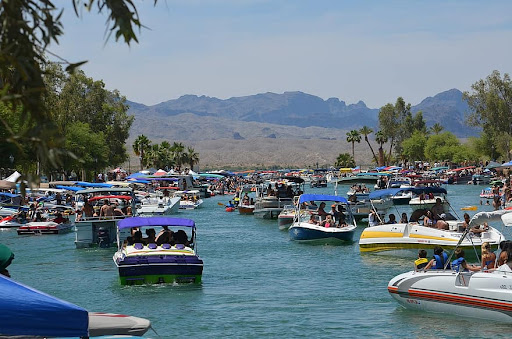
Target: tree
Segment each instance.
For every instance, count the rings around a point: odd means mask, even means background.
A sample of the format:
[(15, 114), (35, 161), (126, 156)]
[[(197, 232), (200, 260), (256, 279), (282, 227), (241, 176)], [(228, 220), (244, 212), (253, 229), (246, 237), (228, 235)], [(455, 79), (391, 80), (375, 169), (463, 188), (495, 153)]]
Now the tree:
[(172, 146), (171, 147), (171, 152), (173, 159), (174, 163), (180, 168), (182, 164), (183, 165), (185, 159), (184, 156), (185, 146), (180, 142), (174, 142)]
[(335, 165), (337, 167), (347, 168), (351, 168), (355, 167), (355, 162), (352, 156), (348, 153), (342, 153), (340, 154), (339, 154), (336, 160)]
[(403, 150), (403, 155), (407, 157), (410, 161), (419, 160), (425, 160), (425, 149), (427, 138), (424, 133), (418, 131), (414, 131), (413, 135), (409, 138), (404, 140), (402, 144)]
[(368, 136), (369, 134), (373, 133), (373, 130), (367, 126), (363, 126), (359, 131), (360, 134), (364, 135), (364, 138), (368, 145), (372, 153), (376, 164), (378, 164), (378, 160), (376, 155), (369, 141)]
[(353, 130), (351, 131), (346, 133), (347, 137), (347, 142), (352, 143), (352, 158), (355, 159), (355, 153), (354, 146), (356, 142), (359, 143), (360, 143), (361, 139), (361, 136), (358, 130)]
[(190, 169), (193, 170), (194, 165), (198, 163), (199, 161), (199, 155), (193, 148), (189, 147), (187, 147), (186, 158), (186, 164), (187, 162), (190, 166)]
[[(41, 161), (43, 167), (50, 166), (55, 168), (61, 163), (63, 139), (59, 137), (44, 97), (48, 89), (43, 77), (46, 60), (45, 55), (52, 44), (58, 44), (59, 38), (63, 35), (62, 10), (57, 10), (53, 0), (10, 0), (0, 2), (0, 73), (0, 102), (13, 113), (20, 115), (20, 120), (37, 127), (33, 129), (15, 130), (8, 120), (1, 118), (0, 124), (5, 127), (2, 139), (14, 145), (21, 153), (26, 146), (35, 154), (34, 159)], [(96, 7), (98, 12), (107, 14), (108, 40), (113, 33), (116, 41), (122, 37), (127, 45), (138, 39), (133, 29), (142, 27), (136, 7), (132, 0), (72, 0), (76, 15), (81, 16), (81, 8), (90, 11)], [(59, 57), (63, 63), (67, 64), (66, 71), (71, 72), (84, 62), (71, 63)], [(6, 155), (0, 153), (0, 158)]]
[(443, 131), (444, 129), (444, 128), (441, 124), (437, 123), (434, 124), (434, 125), (430, 127), (430, 132), (433, 134), (437, 135)]
[(502, 78), (500, 72), (496, 70), (484, 80), (479, 80), (471, 86), (473, 92), (464, 92), (463, 97), (469, 105), (470, 113), (467, 118), (467, 123), (471, 126), (475, 126), (482, 127), (483, 132), (493, 145), (493, 153), (495, 152), (509, 160), (512, 158), (511, 150), (512, 130), (512, 82), (510, 77), (506, 72)]
[(425, 147), (425, 156), (429, 161), (433, 161), (440, 160), (438, 161), (450, 160), (454, 159), (455, 155), (458, 153), (463, 152), (463, 148), (461, 148), (460, 142), (454, 134), (450, 132), (445, 132), (440, 134), (430, 136), (427, 141)]
[(151, 141), (144, 135), (139, 135), (135, 140), (132, 146), (134, 152), (138, 157), (139, 155), (140, 163), (140, 169), (143, 170), (146, 159), (146, 155), (145, 152), (150, 149), (151, 143)]
[(379, 145), (379, 149), (378, 150), (379, 154), (378, 163), (379, 166), (383, 166), (386, 164), (385, 157), (385, 153), (383, 147), (383, 146), (387, 141), (388, 143), (388, 139), (382, 131), (378, 131), (376, 134), (376, 141)]

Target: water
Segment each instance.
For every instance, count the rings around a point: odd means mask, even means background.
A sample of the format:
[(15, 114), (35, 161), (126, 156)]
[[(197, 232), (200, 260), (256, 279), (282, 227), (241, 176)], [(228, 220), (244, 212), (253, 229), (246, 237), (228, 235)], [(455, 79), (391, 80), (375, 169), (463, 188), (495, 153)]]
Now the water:
[[(205, 264), (202, 285), (121, 286), (112, 256), (116, 249), (93, 249), (77, 250), (74, 246), (75, 233), (55, 236), (18, 236), (14, 230), (0, 230), (0, 241), (12, 249), (16, 257), (9, 268), (13, 279), (93, 311), (121, 313), (143, 317), (151, 320), (154, 328), (160, 337), (169, 338), (178, 334), (194, 338), (215, 337), (235, 337), (254, 338), (262, 336), (277, 337), (359, 337), (366, 336), (390, 338), (395, 337), (505, 337), (511, 328), (472, 319), (461, 319), (452, 316), (413, 312), (398, 305), (387, 291), (387, 283), (393, 276), (411, 269), (416, 258), (400, 258), (359, 253), (357, 241), (364, 226), (364, 221), (357, 230), (354, 243), (338, 246), (301, 244), (290, 241), (287, 232), (278, 230), (277, 220), (263, 220), (248, 216), (225, 212), (218, 202), (228, 203), (230, 196), (205, 199), (202, 209), (180, 212), (179, 216), (194, 219), (198, 227), (198, 251)], [(458, 215), (462, 218), (461, 206), (478, 205), (478, 211), (492, 210), (492, 206), (479, 206), (479, 196), (482, 186), (448, 186), (448, 197)], [(332, 186), (322, 189), (307, 189), (308, 193), (333, 193)], [(403, 211), (410, 213), (408, 206), (387, 212), (398, 215)], [(158, 338), (152, 331), (146, 334), (146, 338)], [(339, 192), (347, 192), (343, 187)]]

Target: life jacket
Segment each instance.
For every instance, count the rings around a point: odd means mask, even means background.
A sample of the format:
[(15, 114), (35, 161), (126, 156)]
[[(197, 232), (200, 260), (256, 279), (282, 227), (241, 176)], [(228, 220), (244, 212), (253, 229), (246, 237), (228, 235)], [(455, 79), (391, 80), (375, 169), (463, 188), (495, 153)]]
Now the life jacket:
[(414, 261), (416, 269), (421, 269), (425, 267), (428, 263), (429, 262), (427, 258), (420, 258)]
[[(459, 273), (460, 269), (461, 264), (466, 260), (462, 257), (461, 257), (453, 261), (452, 262), (452, 269)], [(463, 270), (466, 271), (468, 270)]]
[[(444, 252), (442, 254), (442, 258), (438, 255), (434, 255), (435, 261), (435, 266), (431, 268), (433, 269), (444, 269), (444, 266), (448, 259), (448, 255)], [(449, 269), (450, 268), (450, 264), (446, 267)]]

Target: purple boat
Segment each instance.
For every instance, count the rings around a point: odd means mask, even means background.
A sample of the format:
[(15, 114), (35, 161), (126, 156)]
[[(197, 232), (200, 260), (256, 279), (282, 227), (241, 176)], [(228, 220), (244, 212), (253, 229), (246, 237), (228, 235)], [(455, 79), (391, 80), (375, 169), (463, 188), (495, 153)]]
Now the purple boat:
[[(162, 283), (200, 283), (202, 278), (203, 262), (198, 256), (195, 249), (196, 235), (196, 226), (193, 220), (181, 218), (161, 217), (133, 217), (118, 221), (118, 251), (114, 254), (113, 259), (119, 271), (121, 285), (157, 284)], [(148, 238), (142, 238), (140, 232), (147, 230)]]

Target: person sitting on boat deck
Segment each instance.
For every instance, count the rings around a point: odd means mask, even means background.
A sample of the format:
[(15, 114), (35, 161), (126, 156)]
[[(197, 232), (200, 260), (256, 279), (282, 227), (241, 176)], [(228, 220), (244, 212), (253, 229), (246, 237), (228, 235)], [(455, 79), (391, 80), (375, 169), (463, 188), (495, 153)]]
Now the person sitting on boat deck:
[(53, 219), (53, 223), (54, 222), (59, 224), (65, 222), (66, 220), (67, 219), (63, 218), (62, 213), (58, 212), (56, 215), (56, 218)]
[(353, 203), (357, 203), (358, 199), (357, 201), (357, 197), (356, 194), (352, 194), (354, 195), (351, 195), (348, 199), (349, 202)]
[(178, 230), (174, 235), (174, 237), (177, 245), (178, 244), (182, 244), (186, 246), (189, 246), (188, 236), (184, 230)]
[(231, 200), (227, 203), (229, 204), (226, 204), (226, 207), (235, 207)]
[[(448, 260), (448, 256), (446, 252), (444, 252), (443, 248), (439, 246), (435, 246), (434, 249), (434, 255), (432, 259), (430, 261), (425, 268), (425, 270), (430, 269), (444, 269), (444, 267)], [(446, 268), (450, 269), (450, 265), (449, 262)]]
[(157, 245), (160, 245), (164, 243), (170, 243), (173, 238), (173, 232), (170, 230), (169, 230), (168, 226), (162, 226), (162, 230), (160, 231), (156, 237), (156, 241)]
[(442, 202), (441, 198), (437, 198), (435, 204), (431, 209), (432, 214), (435, 221), (435, 226), (439, 229), (448, 229), (448, 223), (444, 220), (445, 216), (444, 208)]
[(501, 251), (499, 256), (497, 265), (500, 266), (504, 264), (507, 261), (509, 249), (510, 248), (512, 247), (512, 242), (509, 240), (505, 240), (500, 242), (499, 247)]
[(250, 199), (247, 192), (246, 191), (242, 199), (243, 206), (244, 205), (248, 205), (250, 200)]
[(310, 217), (309, 221), (307, 222), (314, 225), (315, 225), (319, 224), (318, 223), (316, 219), (316, 215), (312, 214)]
[(43, 222), (47, 220), (42, 216), (42, 212), (39, 210), (35, 212), (37, 213), (36, 214), (33, 220), (35, 222)]
[(428, 265), (429, 261), (426, 257), (427, 257), (427, 251), (423, 249), (420, 249), (418, 253), (418, 259), (414, 262), (416, 271), (417, 270), (420, 270), (424, 268)]
[(93, 217), (94, 213), (94, 209), (88, 199), (84, 199), (84, 204), (82, 208), (83, 216), (84, 219), (88, 218)]
[(423, 221), (423, 225), (429, 227), (434, 227), (435, 225), (435, 220), (434, 220), (432, 212), (429, 210), (427, 210), (424, 217)]
[(155, 229), (151, 228), (149, 228), (145, 230), (145, 232), (147, 237), (143, 239), (146, 244), (154, 243), (158, 242), (156, 240), (156, 233)]
[(385, 223), (388, 224), (395, 224), (397, 223), (395, 215), (392, 213), (390, 214), (389, 215), (389, 220)]
[(327, 214), (325, 218), (320, 224), (320, 225), (325, 227), (328, 228), (334, 226), (334, 223), (331, 215), (329, 214)]
[(99, 217), (102, 218), (102, 217), (105, 219), (112, 219), (114, 214), (114, 212), (113, 214), (114, 209), (110, 204), (110, 203), (108, 199), (105, 199), (104, 202), (103, 206), (100, 209)]
[(484, 242), (481, 246), (481, 251), (482, 263), (481, 265), (485, 271), (487, 269), (491, 269), (495, 268), (496, 260), (496, 255), (491, 251), (491, 247), (489, 243), (488, 242)]
[(337, 207), (339, 205), (333, 204), (331, 206), (331, 211), (329, 213), (333, 216), (334, 220), (338, 221), (343, 213), (338, 210)]
[(126, 208), (126, 210), (125, 215), (127, 216), (131, 216), (133, 215), (131, 206), (129, 204)]
[(371, 210), (370, 214), (369, 212), (369, 218), (368, 216), (369, 222), (369, 226), (376, 226), (380, 224), (379, 217), (376, 211), (375, 210)]
[(452, 269), (456, 271), (457, 272), (480, 271), (481, 267), (479, 266), (475, 266), (471, 264), (467, 264), (467, 263), (464, 258), (465, 253), (463, 249), (458, 247), (455, 251), (455, 253), (456, 259), (451, 263)]
[[(489, 229), (488, 223), (486, 222), (485, 222), (481, 225), (477, 225), (471, 228), (470, 231), (471, 232), (476, 235), (480, 237), (480, 233), (485, 232)], [(468, 213), (464, 213), (463, 217), (464, 219), (463, 225), (462, 225), (464, 229), (468, 229), (470, 222), (470, 217)]]
[(321, 220), (324, 220), (328, 214), (324, 209), (326, 205), (326, 203), (325, 202), (321, 202), (318, 208), (317, 213)]
[[(500, 254), (500, 258), (498, 264), (499, 265), (496, 271), (505, 272), (512, 272), (512, 251), (502, 251)], [(506, 242), (505, 246), (508, 246), (509, 241), (502, 241), (502, 243)], [(506, 258), (502, 258), (502, 254), (506, 254)], [(501, 264), (499, 263), (502, 259), (504, 259), (503, 260)], [(501, 248), (501, 242), (500, 244), (500, 248)]]
[(115, 206), (113, 209), (113, 215), (116, 216), (123, 216), (125, 215), (122, 210), (123, 209), (119, 208), (119, 205), (116, 201)]
[(142, 232), (139, 230), (137, 230), (133, 235), (131, 238), (132, 243), (129, 245), (132, 245), (136, 243), (140, 243), (144, 245), (146, 244), (146, 243), (142, 237)]
[(401, 223), (408, 223), (408, 218), (406, 213), (405, 212), (401, 214), (400, 224)]

